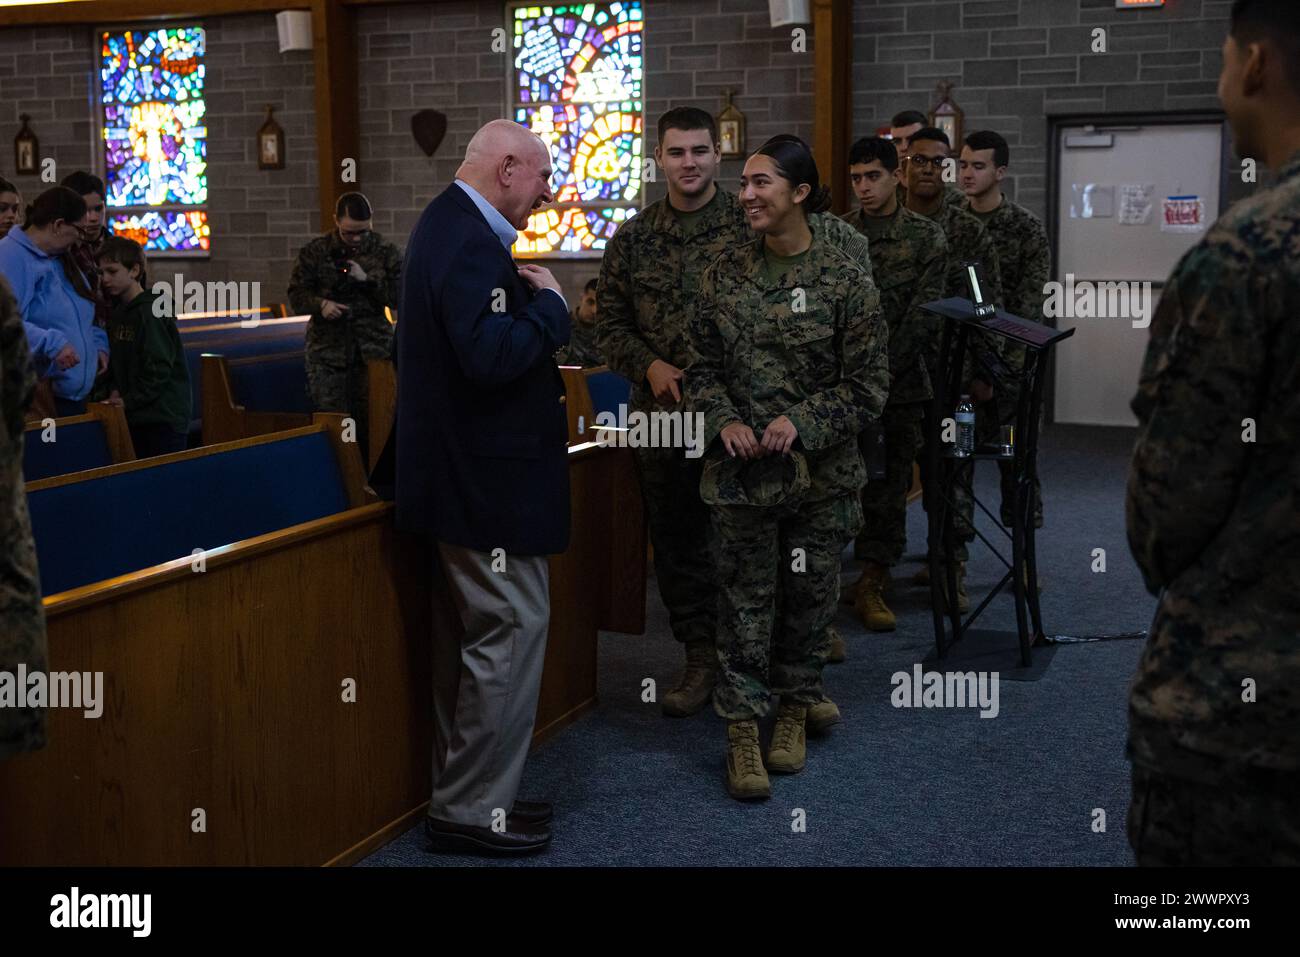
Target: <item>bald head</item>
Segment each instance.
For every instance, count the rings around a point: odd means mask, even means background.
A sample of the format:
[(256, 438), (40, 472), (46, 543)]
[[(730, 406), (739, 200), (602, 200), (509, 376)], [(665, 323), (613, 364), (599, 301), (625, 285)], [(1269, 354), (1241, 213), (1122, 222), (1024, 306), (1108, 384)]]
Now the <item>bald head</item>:
[(524, 228), (532, 211), (553, 201), (550, 187), (551, 167), (549, 150), (539, 137), (518, 123), (503, 118), (490, 122), (478, 130), (470, 140), (456, 177), (473, 187), (509, 221), (519, 229)]

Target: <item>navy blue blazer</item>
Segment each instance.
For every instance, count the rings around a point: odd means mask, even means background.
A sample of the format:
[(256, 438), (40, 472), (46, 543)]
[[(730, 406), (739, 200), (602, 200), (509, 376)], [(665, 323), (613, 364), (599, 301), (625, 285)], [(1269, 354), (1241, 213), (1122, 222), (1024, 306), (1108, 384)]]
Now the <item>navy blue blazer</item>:
[(499, 547), (512, 554), (541, 555), (563, 552), (569, 543), (570, 507), (565, 389), (552, 353), (569, 341), (570, 319), (562, 298), (549, 290), (533, 296), (508, 252), (464, 190), (453, 183), (428, 205), (413, 230), (406, 249), (394, 352), (398, 383), (395, 435), (395, 494), (399, 528), (486, 553)]

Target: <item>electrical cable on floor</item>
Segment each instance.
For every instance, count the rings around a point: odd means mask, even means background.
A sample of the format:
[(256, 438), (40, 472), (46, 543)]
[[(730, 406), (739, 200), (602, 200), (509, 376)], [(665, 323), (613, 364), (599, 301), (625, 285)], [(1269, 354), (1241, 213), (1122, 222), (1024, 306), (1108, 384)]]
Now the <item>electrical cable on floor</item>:
[(1047, 644), (1068, 644), (1115, 640), (1145, 640), (1148, 636), (1148, 631), (1139, 631), (1114, 634), (1073, 636), (1069, 635), (1046, 635), (1043, 639)]

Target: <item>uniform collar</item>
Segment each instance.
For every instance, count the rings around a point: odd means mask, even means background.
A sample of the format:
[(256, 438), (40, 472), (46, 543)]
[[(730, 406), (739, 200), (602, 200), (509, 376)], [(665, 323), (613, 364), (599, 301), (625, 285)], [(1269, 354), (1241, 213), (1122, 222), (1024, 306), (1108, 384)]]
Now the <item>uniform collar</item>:
[(873, 220), (886, 220), (887, 226), (881, 237), (891, 237), (895, 236), (906, 211), (901, 203), (896, 206), (895, 212), (889, 216), (881, 217), (868, 217), (860, 206), (854, 211), (846, 221), (860, 230), (865, 230), (867, 223)]
[[(821, 260), (827, 246), (823, 233), (809, 227), (812, 234), (812, 243), (797, 264), (782, 271), (776, 281), (779, 288), (808, 288), (820, 283), (822, 277)], [(764, 279), (766, 257), (763, 236), (759, 237), (741, 248), (743, 274), (748, 281), (761, 284)]]
[(974, 210), (969, 195), (964, 199), (958, 208), (975, 216), (996, 216), (1004, 214), (1010, 207), (1011, 201), (1004, 191), (999, 205), (986, 213), (982, 213)]
[[(699, 209), (691, 212), (700, 216), (699, 223), (693, 231), (700, 230), (709, 231), (726, 223), (729, 214), (735, 216), (739, 208), (739, 203), (736, 196), (718, 187), (710, 201)], [(685, 236), (679, 219), (670, 203), (669, 198), (665, 197), (662, 201), (643, 213), (653, 231), (681, 238)]]
[(357, 247), (349, 247), (342, 240), (336, 227), (327, 234), (329, 238), (329, 244), (331, 252), (341, 253), (349, 255), (370, 252), (381, 239), (373, 229), (368, 233)]

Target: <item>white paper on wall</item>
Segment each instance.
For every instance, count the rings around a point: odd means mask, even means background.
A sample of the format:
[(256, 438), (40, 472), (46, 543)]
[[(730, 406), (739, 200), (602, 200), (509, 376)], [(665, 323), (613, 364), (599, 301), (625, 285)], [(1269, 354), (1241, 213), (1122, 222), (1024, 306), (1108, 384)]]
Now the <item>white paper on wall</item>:
[(1119, 203), (1119, 221), (1121, 225), (1143, 225), (1149, 222), (1152, 209), (1152, 197), (1155, 189), (1154, 184), (1124, 184), (1120, 186)]
[(1114, 187), (1095, 183), (1074, 183), (1072, 187), (1070, 218), (1108, 218), (1114, 216)]

